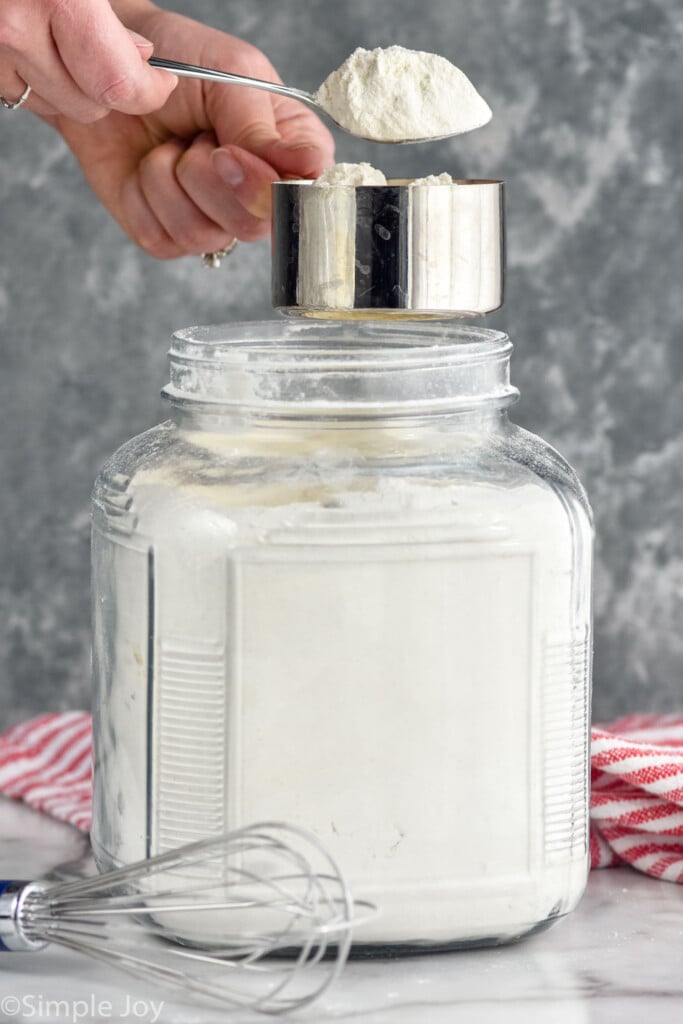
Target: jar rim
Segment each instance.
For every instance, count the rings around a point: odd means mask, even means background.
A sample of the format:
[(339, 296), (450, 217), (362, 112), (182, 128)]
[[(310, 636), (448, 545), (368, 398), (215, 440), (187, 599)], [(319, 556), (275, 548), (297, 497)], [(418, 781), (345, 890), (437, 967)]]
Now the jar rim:
[(415, 322), (266, 320), (222, 325), (194, 326), (175, 331), (170, 352), (171, 380), (161, 394), (175, 403), (238, 408), (273, 415), (388, 415), (470, 408), (485, 404), (506, 405), (515, 400), (518, 391), (509, 384), (509, 360), (512, 344), (504, 332), (445, 321)]
[(333, 369), (335, 363), (345, 366), (368, 367), (372, 365), (390, 367), (398, 362), (403, 366), (434, 362), (459, 363), (496, 360), (511, 351), (513, 345), (505, 332), (446, 321), (426, 321), (400, 322), (284, 319), (186, 327), (173, 333), (170, 359), (189, 359), (243, 365), (247, 356), (257, 357), (262, 369), (270, 362), (279, 367), (293, 359), (303, 360), (309, 368), (318, 360), (325, 369)]

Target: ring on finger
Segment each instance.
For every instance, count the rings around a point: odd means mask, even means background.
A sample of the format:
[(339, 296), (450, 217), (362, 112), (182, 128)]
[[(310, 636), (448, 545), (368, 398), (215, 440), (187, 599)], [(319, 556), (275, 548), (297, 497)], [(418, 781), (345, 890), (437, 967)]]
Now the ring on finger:
[(21, 107), (27, 100), (32, 90), (30, 85), (26, 84), (24, 91), (18, 100), (14, 102), (9, 100), (2, 96), (0, 96), (0, 103), (2, 107), (8, 110), (15, 110)]
[(231, 254), (238, 245), (238, 239), (235, 238), (223, 248), (214, 252), (209, 252), (201, 254), (202, 265), (208, 269), (216, 269), (220, 268), (222, 259)]

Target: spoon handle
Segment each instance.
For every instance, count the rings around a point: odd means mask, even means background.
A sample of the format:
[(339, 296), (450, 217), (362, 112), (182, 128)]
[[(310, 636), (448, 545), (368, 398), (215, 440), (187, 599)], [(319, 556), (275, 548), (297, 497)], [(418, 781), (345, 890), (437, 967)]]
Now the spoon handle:
[(148, 61), (151, 66), (170, 71), (180, 76), (211, 81), (216, 81), (259, 89), (299, 100), (315, 107), (318, 106), (314, 97), (306, 91), (293, 88), (280, 84), (231, 73), (152, 56)]

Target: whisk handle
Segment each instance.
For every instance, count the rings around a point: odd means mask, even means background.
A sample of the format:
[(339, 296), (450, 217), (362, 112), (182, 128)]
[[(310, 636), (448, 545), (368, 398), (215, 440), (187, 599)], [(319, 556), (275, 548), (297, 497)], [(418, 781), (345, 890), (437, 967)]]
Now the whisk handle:
[(30, 939), (25, 933), (21, 920), (23, 903), (28, 893), (43, 888), (33, 882), (18, 880), (0, 880), (0, 953), (22, 951), (35, 951), (44, 948), (48, 943)]

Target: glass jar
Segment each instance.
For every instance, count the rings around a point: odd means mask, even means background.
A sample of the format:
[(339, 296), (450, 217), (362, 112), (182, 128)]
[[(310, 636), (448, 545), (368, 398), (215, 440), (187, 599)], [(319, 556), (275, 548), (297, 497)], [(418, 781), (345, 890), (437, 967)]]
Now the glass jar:
[(378, 904), (381, 912), (357, 937), (367, 947), (426, 948), (504, 942), (544, 926), (577, 905), (588, 871), (588, 745), (591, 613), (591, 516), (584, 492), (573, 470), (547, 443), (509, 422), (507, 410), (518, 394), (509, 382), (510, 341), (502, 333), (449, 323), (413, 324), (291, 321), (194, 328), (176, 333), (171, 353), (170, 420), (125, 444), (104, 466), (94, 490), (93, 545), (95, 732), (94, 850), (103, 870), (257, 820), (281, 819), (314, 831), (341, 865), (355, 894)]

